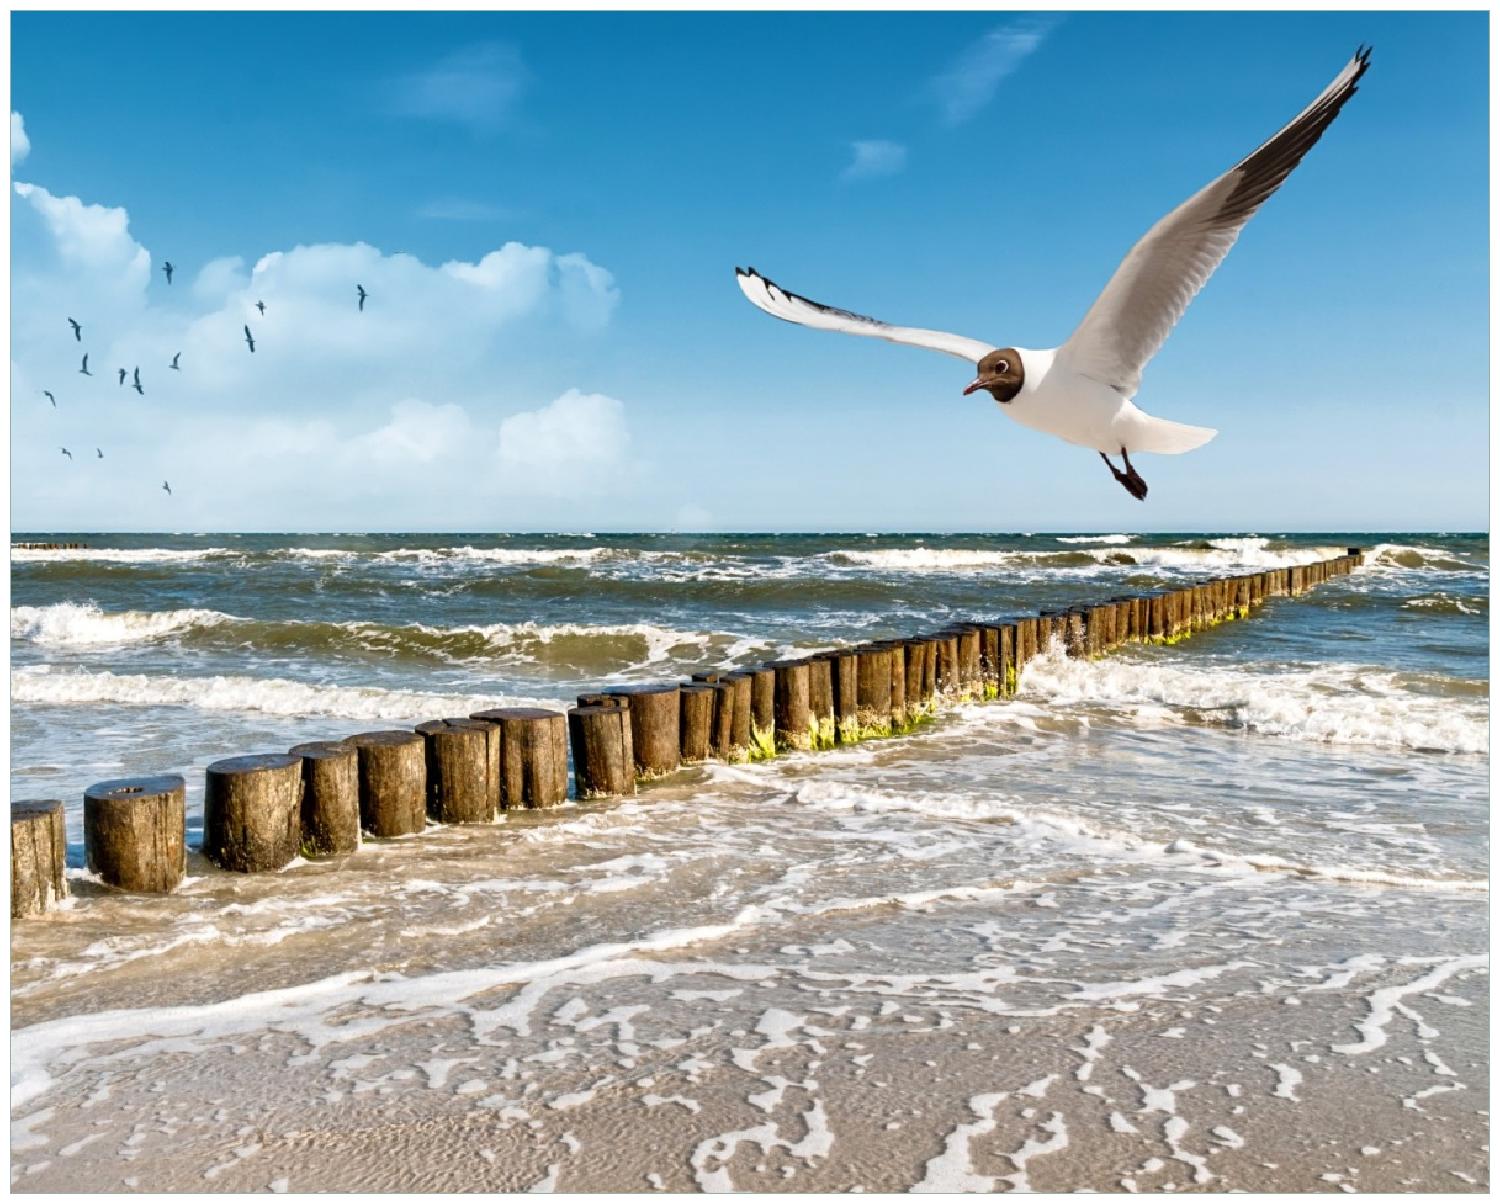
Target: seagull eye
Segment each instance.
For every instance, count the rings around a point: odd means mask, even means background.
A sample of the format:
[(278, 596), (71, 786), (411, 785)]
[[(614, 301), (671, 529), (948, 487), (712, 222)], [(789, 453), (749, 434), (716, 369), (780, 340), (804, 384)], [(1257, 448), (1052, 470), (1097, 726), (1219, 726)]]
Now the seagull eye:
[(1009, 368), (1008, 360), (1003, 359), (996, 362), (995, 371), (1001, 373), (1008, 372)]

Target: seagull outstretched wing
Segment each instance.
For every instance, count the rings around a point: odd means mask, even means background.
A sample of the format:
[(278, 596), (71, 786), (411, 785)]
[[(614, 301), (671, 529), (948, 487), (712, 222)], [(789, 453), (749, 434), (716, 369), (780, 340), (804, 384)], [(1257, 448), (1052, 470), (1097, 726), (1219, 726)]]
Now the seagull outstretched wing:
[(1142, 371), (1263, 202), (1280, 186), (1339, 113), (1368, 67), (1370, 51), (1362, 46), (1327, 88), (1285, 127), (1246, 158), (1161, 219), (1135, 244), (1058, 355), (1078, 372), (1108, 384), (1129, 398), (1138, 390)]
[(942, 352), (974, 364), (995, 348), (993, 344), (946, 332), (898, 326), (816, 302), (785, 290), (752, 269), (735, 269), (738, 284), (748, 299), (759, 308), (777, 318), (816, 329), (837, 331), (849, 334), (880, 338), (893, 342)]

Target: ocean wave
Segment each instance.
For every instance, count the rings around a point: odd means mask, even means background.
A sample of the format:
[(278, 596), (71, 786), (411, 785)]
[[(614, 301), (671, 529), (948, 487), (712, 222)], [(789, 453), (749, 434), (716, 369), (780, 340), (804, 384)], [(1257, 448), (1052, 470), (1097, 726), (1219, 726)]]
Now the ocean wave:
[(1056, 542), (1067, 544), (1103, 544), (1114, 545), (1130, 543), (1140, 537), (1135, 534), (1102, 534), (1098, 535), (1056, 536)]
[(158, 612), (129, 611), (108, 613), (93, 604), (64, 602), (46, 606), (20, 606), (11, 608), (10, 637), (49, 647), (87, 647), (133, 643), (154, 640), (195, 627), (204, 628), (237, 621), (232, 616), (203, 608), (192, 608)]
[(1225, 665), (1187, 666), (1130, 658), (1091, 661), (1072, 659), (1055, 652), (1028, 664), (1022, 679), (1022, 697), (1054, 704), (1147, 707), (1182, 720), (1329, 743), (1402, 748), (1424, 751), (1484, 754), (1488, 749), (1488, 707), (1483, 683), (1341, 665), (1271, 671)]
[(172, 563), (202, 560), (216, 557), (239, 556), (245, 554), (228, 548), (216, 547), (207, 549), (125, 548), (32, 549), (28, 548), (11, 548), (12, 563), (41, 562), (91, 561), (114, 563)]
[(453, 562), (472, 562), (508, 565), (552, 564), (557, 563), (591, 563), (617, 550), (601, 547), (570, 549), (482, 548), (470, 546), (438, 548), (400, 548), (373, 553), (372, 558), (377, 561), (410, 561), (426, 564)]
[(1470, 573), (1487, 576), (1487, 566), (1463, 559), (1452, 551), (1428, 546), (1380, 543), (1365, 551), (1365, 570), (1418, 570), (1453, 573)]
[(730, 659), (756, 646), (753, 640), (732, 633), (680, 630), (649, 623), (613, 624), (547, 624), (532, 622), (437, 627), (419, 623), (395, 625), (370, 622), (249, 619), (200, 608), (155, 612), (106, 612), (92, 604), (58, 603), (47, 606), (11, 608), (11, 637), (51, 648), (79, 648), (149, 642), (172, 637), (188, 644), (223, 644), (266, 652), (314, 654), (360, 652), (454, 662), (501, 659), (609, 672), (682, 658), (716, 655)]
[(466, 715), (476, 710), (502, 706), (537, 706), (559, 708), (556, 700), (508, 696), (395, 690), (369, 686), (317, 685), (283, 679), (229, 675), (197, 677), (54, 670), (46, 666), (17, 668), (11, 678), (13, 703), (49, 705), (82, 705), (106, 703), (130, 706), (179, 706), (211, 711), (250, 711), (282, 716), (327, 716), (352, 719), (408, 721)]
[(1408, 599), (1401, 604), (1403, 609), (1412, 609), (1423, 610), (1438, 614), (1484, 615), (1488, 613), (1488, 598), (1483, 596), (1463, 597), (1439, 592), (1433, 595), (1423, 596)]
[(838, 549), (824, 554), (835, 565), (890, 571), (950, 571), (967, 569), (1068, 568), (1105, 566), (1170, 568), (1193, 571), (1271, 568), (1307, 564), (1341, 555), (1344, 547), (1273, 548), (1264, 537), (1205, 540), (1180, 545), (1115, 547), (1079, 547), (1062, 550), (997, 550), (926, 547), (870, 550)]

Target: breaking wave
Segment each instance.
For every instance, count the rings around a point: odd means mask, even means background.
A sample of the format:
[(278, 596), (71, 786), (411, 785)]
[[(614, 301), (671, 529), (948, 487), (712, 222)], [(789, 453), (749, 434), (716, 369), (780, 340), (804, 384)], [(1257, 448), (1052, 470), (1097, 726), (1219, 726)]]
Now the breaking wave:
[(1158, 717), (1328, 743), (1401, 748), (1435, 752), (1484, 754), (1488, 749), (1487, 683), (1427, 674), (1407, 674), (1350, 665), (1331, 665), (1275, 671), (1265, 668), (1169, 664), (1157, 659), (1116, 658), (1105, 661), (1074, 660), (1055, 653), (1027, 665), (1022, 681), (1022, 696), (1057, 704), (1139, 708), (1143, 718)]

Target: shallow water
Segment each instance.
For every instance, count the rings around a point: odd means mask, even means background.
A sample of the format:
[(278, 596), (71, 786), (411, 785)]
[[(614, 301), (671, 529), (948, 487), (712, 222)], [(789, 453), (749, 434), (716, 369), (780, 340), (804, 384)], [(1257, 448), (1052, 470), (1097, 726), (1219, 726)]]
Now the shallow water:
[(695, 768), (627, 799), (366, 845), (355, 857), (257, 877), (225, 876), (191, 856), (189, 884), (165, 900), (106, 895), (87, 879), (75, 844), (72, 906), (15, 929), (12, 960), (14, 1173), (17, 1188), (971, 1189), (1478, 1190), (1487, 1175), (1487, 540), (1454, 536), (488, 537), (89, 537), (90, 552), (14, 554), (12, 795), (64, 797), (75, 842), (83, 787), (121, 773), (184, 771), (195, 825), (204, 764), (219, 757), (525, 699), (561, 704), (585, 684), (655, 677), (930, 626), (943, 618), (1028, 611), (1181, 578), (1371, 548), (1365, 569), (1171, 648), (1133, 648), (1093, 664), (1052, 656), (1027, 666), (1017, 701), (961, 707), (914, 736), (764, 764)]

